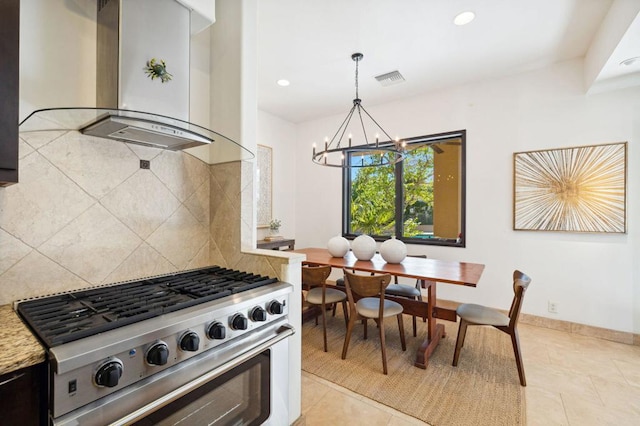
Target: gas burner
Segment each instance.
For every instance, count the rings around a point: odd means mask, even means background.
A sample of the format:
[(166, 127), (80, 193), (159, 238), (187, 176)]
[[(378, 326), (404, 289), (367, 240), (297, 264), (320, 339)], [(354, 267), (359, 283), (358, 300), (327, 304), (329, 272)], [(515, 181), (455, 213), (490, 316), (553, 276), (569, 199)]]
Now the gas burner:
[(277, 282), (276, 279), (215, 266), (202, 269), (168, 275), (63, 294), (23, 302), (18, 305), (18, 311), (45, 344), (49, 347), (53, 347), (120, 327), (207, 302)]

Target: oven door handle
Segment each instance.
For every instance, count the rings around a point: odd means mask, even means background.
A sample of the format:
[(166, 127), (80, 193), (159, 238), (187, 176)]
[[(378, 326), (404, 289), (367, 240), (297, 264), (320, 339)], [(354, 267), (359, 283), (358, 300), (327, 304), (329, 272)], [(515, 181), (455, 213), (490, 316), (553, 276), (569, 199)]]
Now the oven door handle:
[(276, 336), (264, 342), (235, 358), (231, 361), (220, 366), (184, 385), (114, 422), (110, 425), (119, 425), (132, 423), (142, 419), (149, 414), (179, 399), (194, 390), (264, 351), (279, 342), (289, 337), (295, 333), (294, 328), (288, 324), (283, 324), (276, 332)]

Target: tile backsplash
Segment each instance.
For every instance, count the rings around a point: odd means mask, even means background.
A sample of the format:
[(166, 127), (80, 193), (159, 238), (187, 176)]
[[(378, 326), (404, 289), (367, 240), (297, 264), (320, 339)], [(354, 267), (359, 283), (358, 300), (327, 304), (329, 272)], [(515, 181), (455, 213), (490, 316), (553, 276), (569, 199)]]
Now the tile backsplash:
[[(212, 185), (218, 185), (214, 170), (219, 166), (209, 166), (200, 160), (185, 153), (161, 150), (86, 136), (74, 131), (66, 131), (21, 133), (20, 148), (20, 180), (18, 184), (0, 189), (0, 305), (23, 298), (205, 266), (212, 263), (225, 264), (225, 259), (216, 243), (216, 238), (226, 245), (224, 235), (213, 238), (210, 230)], [(140, 168), (140, 159), (152, 162), (149, 170)], [(231, 200), (239, 212), (240, 208), (240, 198)]]

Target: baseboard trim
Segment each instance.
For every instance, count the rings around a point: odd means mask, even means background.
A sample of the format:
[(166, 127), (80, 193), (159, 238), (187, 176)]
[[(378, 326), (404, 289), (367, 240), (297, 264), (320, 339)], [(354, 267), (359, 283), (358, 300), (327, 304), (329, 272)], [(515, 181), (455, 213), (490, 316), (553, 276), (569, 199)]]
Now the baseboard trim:
[[(528, 314), (521, 313), (520, 318), (520, 323), (546, 328), (589, 337), (594, 337), (614, 342), (640, 346), (640, 334), (636, 334), (629, 332), (625, 332), (560, 320)], [(458, 302), (443, 300), (437, 300), (438, 306), (444, 306), (455, 309), (459, 304)], [(508, 310), (503, 312), (508, 315)]]
[(633, 345), (640, 346), (640, 334), (636, 334), (629, 332), (625, 332), (587, 325), (566, 321), (558, 320), (527, 314), (521, 314), (520, 319), (521, 323), (552, 329), (589, 337), (594, 337), (615, 342)]

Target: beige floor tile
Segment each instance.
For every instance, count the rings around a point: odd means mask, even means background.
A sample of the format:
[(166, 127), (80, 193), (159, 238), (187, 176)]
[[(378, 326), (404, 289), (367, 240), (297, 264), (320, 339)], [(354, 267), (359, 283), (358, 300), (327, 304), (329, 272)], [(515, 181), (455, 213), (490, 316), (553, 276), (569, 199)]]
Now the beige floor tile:
[(615, 410), (609, 410), (602, 404), (587, 398), (583, 398), (578, 395), (571, 395), (563, 394), (562, 397), (567, 416), (570, 425), (581, 426), (601, 426), (605, 425), (609, 426), (634, 426), (638, 425), (638, 416), (629, 416), (629, 413)]
[(553, 365), (557, 366), (581, 376), (595, 376), (618, 382), (626, 383), (625, 379), (620, 370), (615, 364), (611, 358), (611, 354), (599, 352), (587, 352), (581, 349), (569, 350), (559, 350), (555, 348), (548, 350), (550, 361)]
[(368, 403), (345, 394), (338, 392), (329, 392), (317, 403), (308, 410), (305, 414), (306, 425), (311, 426), (340, 425), (347, 424), (351, 426), (374, 426), (378, 425), (383, 426), (387, 425), (391, 419), (392, 415), (375, 407)]
[(621, 361), (613, 359), (613, 362), (618, 368), (628, 384), (635, 386), (640, 388), (640, 356), (633, 362)]
[(540, 363), (545, 364), (551, 364), (551, 360), (549, 356), (548, 346), (542, 341), (523, 341), (523, 337), (520, 337), (521, 343), (520, 343), (523, 360), (526, 365), (532, 362)]
[[(365, 403), (373, 409), (375, 415), (378, 411), (390, 414), (388, 425), (400, 426), (407, 425), (425, 425), (426, 423), (358, 394), (316, 376), (304, 372), (302, 373), (303, 399), (302, 413), (306, 415), (310, 408), (318, 402), (323, 399), (325, 395), (330, 398), (352, 398)], [(310, 393), (305, 393), (305, 387), (309, 387)], [(324, 401), (321, 401), (319, 405), (324, 406)], [(309, 401), (304, 400), (309, 397)]]
[(550, 391), (533, 386), (528, 386), (526, 390), (526, 408), (527, 426), (534, 426), (569, 425), (565, 412), (560, 393)]
[(310, 379), (322, 384), (328, 387), (335, 392), (339, 392), (347, 394), (357, 398), (362, 396), (351, 391), (336, 384), (319, 377), (312, 374), (307, 373), (303, 371), (303, 375), (306, 375)]
[(328, 386), (318, 381), (312, 378), (314, 377), (304, 372), (302, 374), (302, 396), (301, 394), (302, 404), (301, 411), (303, 415), (312, 407), (316, 404), (329, 392), (335, 392), (335, 390)]
[(593, 356), (603, 355), (608, 357), (610, 359), (637, 363), (640, 358), (640, 347), (600, 339), (583, 336), (572, 335), (573, 342), (579, 350), (581, 350), (586, 353), (593, 354)]
[(624, 384), (618, 382), (606, 380), (599, 377), (593, 377), (592, 380), (597, 391), (607, 411), (614, 411), (627, 414), (638, 419), (638, 424), (640, 424), (640, 387)]
[(569, 347), (574, 347), (575, 343), (568, 333), (552, 329), (524, 324), (519, 324), (518, 328), (521, 339), (525, 342), (543, 342), (546, 346)]
[(577, 373), (554, 365), (546, 365), (532, 363), (525, 365), (525, 369), (527, 376), (527, 385), (565, 394), (579, 395), (586, 398), (597, 400), (598, 395), (594, 386), (589, 377)]

